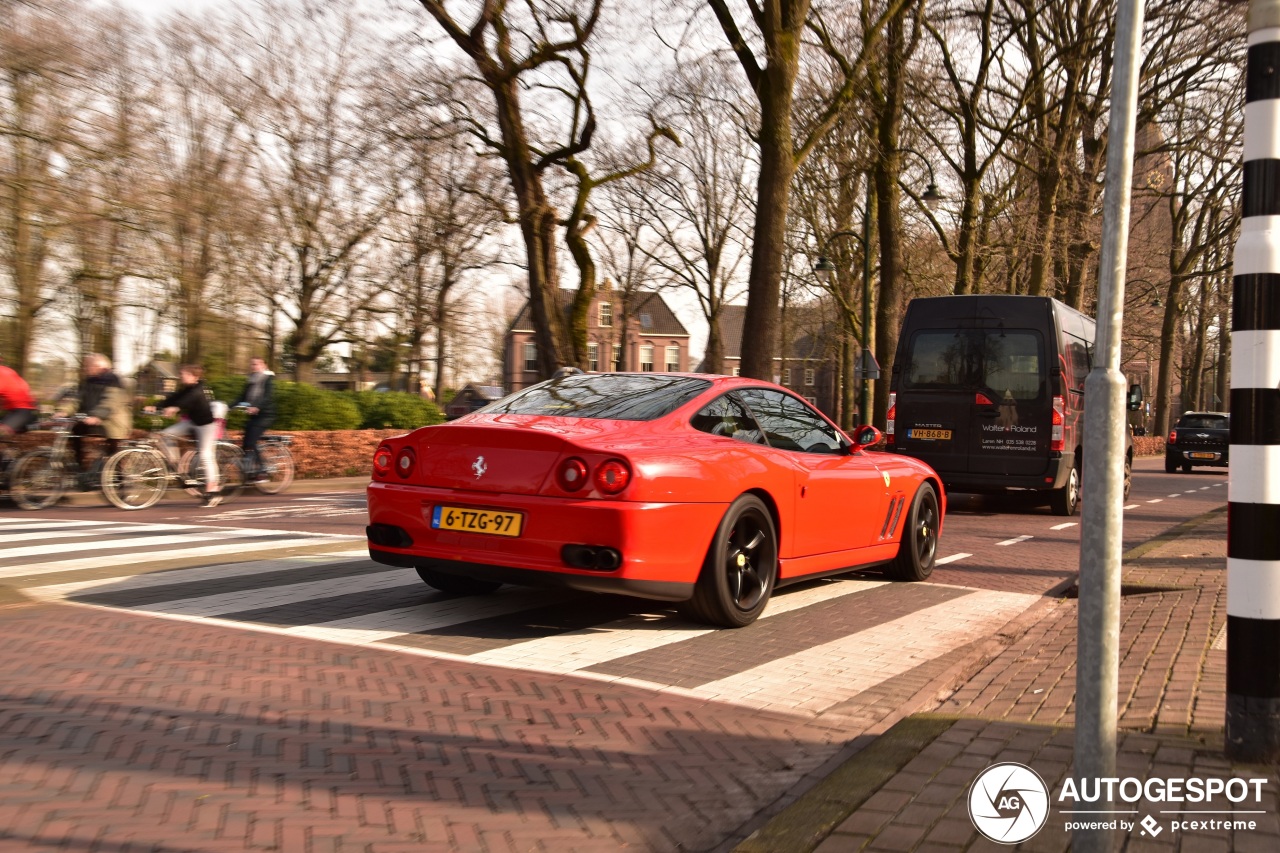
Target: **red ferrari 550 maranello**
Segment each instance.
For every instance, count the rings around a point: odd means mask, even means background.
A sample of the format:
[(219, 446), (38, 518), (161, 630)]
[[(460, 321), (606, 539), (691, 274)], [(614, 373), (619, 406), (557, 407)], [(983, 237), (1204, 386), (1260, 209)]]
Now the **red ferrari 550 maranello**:
[(797, 581), (883, 563), (898, 580), (923, 580), (932, 572), (945, 505), (942, 483), (928, 465), (907, 456), (868, 451), (881, 435), (873, 426), (860, 427), (851, 439), (802, 399), (780, 386), (749, 379), (689, 374), (576, 374), (535, 385), (463, 418), (384, 440), (375, 453), (369, 496), (369, 554), (380, 563), (414, 568), (433, 588), (460, 594), (488, 594), (504, 583), (560, 586), (679, 602), (704, 622), (730, 627), (746, 626), (760, 615), (774, 589)]

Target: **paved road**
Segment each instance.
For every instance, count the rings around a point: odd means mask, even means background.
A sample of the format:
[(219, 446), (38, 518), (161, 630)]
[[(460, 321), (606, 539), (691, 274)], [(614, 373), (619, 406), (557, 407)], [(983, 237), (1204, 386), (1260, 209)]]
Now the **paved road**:
[[(20, 780), (4, 792), (22, 795), (0, 806), (0, 838), (39, 848), (56, 831), (81, 839), (158, 841), (184, 837), (170, 849), (432, 849), (711, 849), (740, 833), (750, 820), (859, 736), (876, 732), (937, 695), (973, 651), (1077, 569), (1079, 527), (1039, 506), (957, 497), (943, 539), (944, 563), (928, 584), (894, 584), (871, 572), (803, 585), (780, 593), (759, 623), (738, 631), (710, 631), (657, 604), (621, 598), (508, 588), (486, 598), (454, 598), (428, 589), (410, 571), (375, 565), (364, 554), (362, 495), (338, 492), (243, 500), (213, 511), (169, 500), (145, 515), (88, 506), (0, 516), (0, 581), (37, 603), (0, 610), (0, 667), (7, 693), (0, 715), (0, 777)], [(1126, 516), (1126, 542), (1133, 545), (1226, 501), (1223, 472), (1165, 475), (1143, 459)]]

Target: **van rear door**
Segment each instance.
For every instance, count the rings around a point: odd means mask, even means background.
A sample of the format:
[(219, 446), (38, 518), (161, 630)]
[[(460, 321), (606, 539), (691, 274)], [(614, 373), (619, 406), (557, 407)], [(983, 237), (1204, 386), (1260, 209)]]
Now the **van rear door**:
[(898, 451), (926, 462), (945, 478), (969, 471), (969, 457), (973, 388), (964, 380), (968, 330), (942, 329), (923, 329), (915, 332), (907, 343), (905, 368), (895, 404), (895, 445)]
[(1045, 474), (1049, 466), (1052, 413), (1052, 401), (1043, 335), (1035, 330), (990, 328), (969, 330), (974, 385), (969, 430), (970, 472), (977, 474), (1033, 477)]

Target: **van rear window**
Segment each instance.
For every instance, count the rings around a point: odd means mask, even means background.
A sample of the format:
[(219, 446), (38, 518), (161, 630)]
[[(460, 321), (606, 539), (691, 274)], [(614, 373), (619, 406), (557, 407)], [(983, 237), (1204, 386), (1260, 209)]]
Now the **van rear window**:
[(994, 391), (1000, 398), (1010, 397), (1016, 400), (1035, 400), (1043, 394), (1044, 365), (1040, 334), (1030, 331), (971, 330), (925, 330), (915, 334), (911, 341), (903, 380), (905, 388), (913, 389)]

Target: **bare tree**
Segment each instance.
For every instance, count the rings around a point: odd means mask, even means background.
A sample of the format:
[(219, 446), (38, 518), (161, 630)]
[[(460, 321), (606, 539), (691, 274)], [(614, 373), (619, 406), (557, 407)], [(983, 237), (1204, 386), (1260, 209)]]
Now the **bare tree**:
[[(748, 300), (744, 322), (744, 339), (755, 343), (743, 351), (742, 374), (764, 379), (772, 376), (777, 345), (781, 289), (791, 185), (795, 172), (841, 115), (859, 87), (866, 84), (866, 62), (881, 40), (886, 24), (904, 8), (920, 0), (889, 0), (869, 18), (854, 51), (846, 52), (821, 16), (811, 14), (810, 0), (766, 0), (748, 3), (748, 19), (736, 16), (726, 0), (707, 0), (760, 105), (757, 141), (760, 153), (752, 256), (748, 282)], [(837, 70), (835, 87), (826, 98), (797, 115), (794, 99), (806, 32), (816, 39), (824, 58)]]
[(672, 73), (658, 95), (656, 109), (661, 109), (664, 121), (678, 130), (684, 146), (666, 153), (661, 164), (646, 176), (637, 190), (660, 240), (647, 254), (672, 282), (694, 294), (709, 329), (703, 368), (710, 373), (722, 373), (726, 342), (721, 339), (720, 319), (723, 307), (740, 294), (734, 292), (735, 272), (745, 252), (743, 223), (752, 213), (752, 200), (748, 182), (754, 170), (751, 142), (746, 131), (740, 94), (727, 84), (727, 71), (721, 58), (715, 56), (682, 64)]
[(6, 359), (21, 373), (29, 366), (37, 328), (53, 301), (48, 267), (63, 212), (59, 209), (55, 160), (65, 146), (74, 108), (71, 103), (80, 80), (82, 54), (74, 24), (83, 9), (66, 5), (59, 9), (32, 4), (12, 5), (4, 27), (0, 29), (0, 260), (12, 291), (12, 313), (0, 345)]
[(375, 98), (385, 44), (373, 37), (367, 14), (310, 0), (288, 3), (264, 0), (262, 15), (242, 20), (246, 38), (231, 58), (242, 73), (239, 90), (224, 93), (227, 103), (236, 109), (254, 144), (257, 183), (275, 227), (271, 234), (280, 240), (277, 250), (288, 258), (288, 281), (277, 282), (276, 304), (290, 324), (283, 343), (297, 381), (309, 381), (318, 358), (328, 346), (349, 340), (358, 318), (372, 308), (391, 277), (372, 256), (374, 238), (396, 201), (385, 137), (361, 121), (364, 105)]

